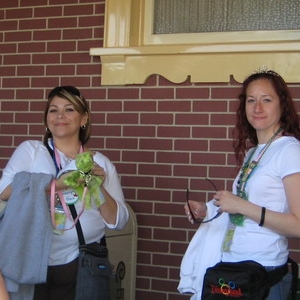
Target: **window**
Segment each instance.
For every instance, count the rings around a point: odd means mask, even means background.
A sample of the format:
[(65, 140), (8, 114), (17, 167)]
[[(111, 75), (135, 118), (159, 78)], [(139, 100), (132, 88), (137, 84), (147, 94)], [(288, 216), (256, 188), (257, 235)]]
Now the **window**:
[[(182, 8), (182, 0), (106, 0), (104, 48), (90, 48), (90, 55), (100, 56), (102, 63), (102, 73), (101, 84), (109, 85), (142, 84), (151, 74), (158, 74), (175, 83), (183, 82), (189, 77), (192, 82), (228, 82), (231, 74), (237, 81), (241, 81), (254, 70), (264, 65), (280, 73), (287, 82), (300, 82), (300, 34), (299, 23), (300, 17), (299, 0), (248, 1), (234, 0), (218, 0), (202, 1), (207, 4), (201, 9), (199, 0), (185, 0)], [(262, 12), (260, 5), (265, 6), (265, 13), (260, 13), (260, 19), (254, 23), (251, 17), (238, 19), (241, 10), (249, 12), (255, 8), (237, 6), (237, 4), (252, 2)], [(190, 22), (183, 27), (184, 22), (191, 19), (191, 15), (196, 15), (195, 20), (199, 20), (199, 13), (205, 10), (205, 15), (215, 16), (215, 18), (209, 17), (203, 25)], [(280, 14), (280, 19), (266, 13)], [(228, 5), (235, 7), (236, 11), (229, 10)], [(220, 18), (220, 11), (228, 17)], [(189, 16), (178, 20), (179, 11), (181, 16)], [(216, 20), (226, 20), (220, 25)], [(171, 20), (175, 29), (170, 30)], [(209, 19), (213, 20), (210, 25), (206, 24)], [(206, 26), (207, 30), (201, 30), (201, 26)], [(259, 23), (259, 27), (252, 26)], [(263, 27), (267, 25), (273, 27)]]

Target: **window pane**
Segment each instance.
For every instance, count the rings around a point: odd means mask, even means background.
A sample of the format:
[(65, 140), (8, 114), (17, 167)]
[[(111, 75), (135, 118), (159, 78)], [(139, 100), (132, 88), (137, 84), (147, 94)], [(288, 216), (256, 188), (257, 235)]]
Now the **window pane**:
[(154, 34), (188, 33), (211, 32), (248, 31), (281, 30), (295, 30), (300, 29), (300, 0), (205, 0), (154, 0)]

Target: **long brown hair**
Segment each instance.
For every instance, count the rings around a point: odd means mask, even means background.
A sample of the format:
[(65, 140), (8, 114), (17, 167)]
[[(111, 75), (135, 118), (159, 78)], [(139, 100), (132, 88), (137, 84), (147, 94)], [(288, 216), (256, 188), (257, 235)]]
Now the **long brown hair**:
[[(86, 144), (90, 137), (91, 131), (91, 113), (87, 102), (85, 98), (83, 97), (78, 89), (72, 86), (59, 86), (51, 90), (48, 95), (48, 100), (45, 108), (44, 115), (44, 123), (47, 128), (47, 116), (48, 112), (52, 99), (56, 96), (63, 98), (69, 101), (80, 114), (87, 114), (87, 124), (83, 127), (80, 128), (79, 133), (79, 139), (82, 145)], [(52, 133), (46, 128), (46, 132), (44, 136), (44, 143), (47, 144), (48, 138), (52, 138)]]
[(239, 96), (239, 106), (237, 110), (237, 119), (236, 126), (233, 132), (234, 136), (233, 146), (238, 165), (241, 165), (245, 154), (249, 147), (257, 144), (258, 143), (256, 131), (248, 121), (246, 115), (246, 95), (249, 84), (256, 80), (265, 79), (271, 83), (280, 100), (281, 116), (279, 121), (281, 126), (283, 129), (283, 135), (288, 135), (293, 136), (299, 140), (300, 140), (299, 118), (296, 111), (288, 86), (281, 76), (275, 72), (270, 70), (250, 75), (250, 76), (245, 79), (242, 85), (242, 90)]

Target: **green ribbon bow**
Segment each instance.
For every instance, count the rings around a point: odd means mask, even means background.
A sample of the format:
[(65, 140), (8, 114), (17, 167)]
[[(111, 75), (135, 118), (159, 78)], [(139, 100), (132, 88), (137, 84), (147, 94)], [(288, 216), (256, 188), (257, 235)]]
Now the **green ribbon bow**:
[(78, 170), (72, 172), (64, 179), (64, 183), (75, 191), (80, 199), (82, 200), (84, 192), (84, 188), (87, 187), (85, 198), (85, 207), (90, 210), (92, 199), (98, 208), (102, 204), (106, 201), (105, 200), (100, 189), (100, 185), (102, 184), (102, 179), (97, 176), (90, 174), (94, 164), (93, 155), (89, 152), (85, 152), (77, 155), (75, 161), (76, 166)]

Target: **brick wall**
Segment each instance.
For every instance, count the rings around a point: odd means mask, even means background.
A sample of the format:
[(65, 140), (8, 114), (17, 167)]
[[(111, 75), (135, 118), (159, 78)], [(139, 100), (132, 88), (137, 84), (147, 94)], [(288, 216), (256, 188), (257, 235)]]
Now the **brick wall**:
[[(136, 213), (138, 222), (138, 242), (136, 296), (136, 300), (177, 300), (187, 298), (178, 294), (179, 268), (182, 256), (196, 228), (188, 223), (183, 212), (186, 188), (190, 187), (195, 196), (204, 201), (212, 196), (213, 187), (203, 178), (208, 177), (213, 179), (218, 188), (229, 188), (236, 171), (231, 145), (231, 132), (235, 122), (236, 100), (240, 85), (231, 78), (228, 83), (200, 84), (191, 84), (189, 81), (176, 85), (157, 75), (151, 76), (144, 85), (119, 86), (109, 87), (100, 85), (101, 64), (98, 58), (89, 56), (89, 48), (102, 46), (105, 1), (73, 0), (41, 0), (37, 1), (11, 0), (0, 4), (0, 140), (0, 169), (4, 167), (14, 148), (25, 139), (41, 139), (45, 129), (42, 124), (42, 114), (47, 93), (53, 87), (59, 85), (76, 85), (89, 101), (93, 112), (93, 138), (88, 146), (99, 150), (110, 157), (117, 167), (127, 200)], [(291, 243), (293, 254), (299, 261), (299, 239), (294, 239)], [(297, 102), (300, 98), (300, 83), (290, 85)]]

